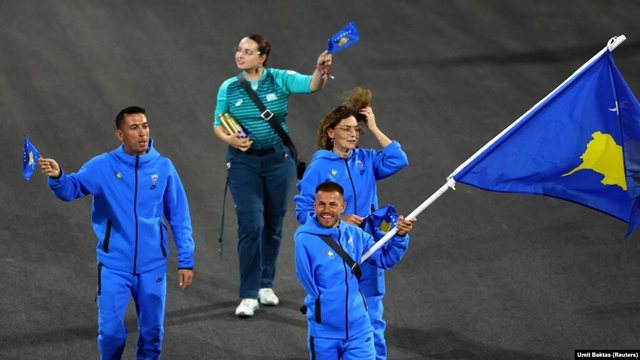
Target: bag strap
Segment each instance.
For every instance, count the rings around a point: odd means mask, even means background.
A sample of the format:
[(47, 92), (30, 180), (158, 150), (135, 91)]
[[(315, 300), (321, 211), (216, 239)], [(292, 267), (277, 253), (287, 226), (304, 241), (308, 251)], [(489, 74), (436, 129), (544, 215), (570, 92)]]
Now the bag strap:
[(356, 277), (359, 281), (361, 276), (361, 272), (359, 264), (354, 261), (337, 242), (332, 239), (328, 236), (324, 235), (318, 235), (321, 239), (335, 251), (351, 269), (352, 272)]
[(260, 99), (255, 91), (251, 87), (248, 81), (241, 74), (237, 74), (237, 78), (240, 85), (247, 93), (261, 113), (260, 115), (273, 129), (279, 136), (285, 145), (289, 146), (290, 148), (296, 164), (299, 163), (297, 150), (290, 137), (287, 133), (277, 121), (274, 115), (264, 104)]
[(218, 251), (221, 258), (223, 255), (223, 241), (224, 227), (225, 211), (226, 199), (228, 190), (229, 182), (229, 176), (227, 171), (227, 175), (226, 177), (223, 197), (221, 213), (221, 221), (219, 239), (218, 241), (219, 243)]

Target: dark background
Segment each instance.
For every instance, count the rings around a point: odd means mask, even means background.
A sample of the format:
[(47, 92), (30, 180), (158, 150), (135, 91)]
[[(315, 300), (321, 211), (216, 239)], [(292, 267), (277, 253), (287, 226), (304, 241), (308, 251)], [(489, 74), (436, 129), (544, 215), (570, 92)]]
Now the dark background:
[[(146, 107), (157, 150), (175, 162), (189, 195), (196, 245), (196, 271), (193, 289), (180, 293), (175, 271), (170, 271), (163, 358), (170, 359), (306, 359), (306, 320), (297, 310), (304, 295), (294, 273), (292, 239), (296, 226), (292, 204), (286, 222), (275, 288), (282, 301), (277, 308), (262, 308), (253, 319), (239, 320), (232, 314), (239, 300), (234, 211), (231, 200), (226, 205), (224, 256), (217, 254), (225, 176), (224, 147), (211, 132), (212, 113), (219, 84), (236, 73), (232, 49), (246, 33), (266, 34), (273, 49), (268, 65), (311, 74), (328, 37), (351, 20), (355, 20), (361, 35), (360, 43), (334, 56), (333, 79), (320, 94), (291, 97), (288, 122), (302, 157), (308, 159), (314, 150), (317, 125), (322, 116), (342, 101), (344, 92), (360, 85), (374, 91), (373, 107), (381, 130), (401, 142), (412, 164), (399, 174), (379, 184), (381, 203), (392, 203), (406, 215), (442, 185), (456, 167), (568, 77), (616, 35), (625, 34), (628, 39), (613, 52), (616, 63), (632, 90), (640, 95), (640, 3), (633, 1), (314, 1), (39, 1), (0, 1), (0, 152), (6, 155), (1, 163), (0, 254), (0, 359), (97, 359), (95, 239), (90, 224), (90, 198), (64, 204), (53, 197), (39, 172), (27, 183), (21, 176), (22, 134), (28, 134), (44, 156), (56, 158), (67, 171), (75, 171), (90, 157), (117, 147), (113, 119), (119, 109), (133, 104)], [(640, 239), (638, 233), (621, 242), (627, 225), (599, 212), (552, 198), (486, 192), (461, 184), (434, 203), (420, 217), (403, 263), (387, 274), (386, 314), (390, 359), (568, 359), (579, 348), (640, 348)], [(130, 335), (125, 358), (135, 357), (136, 317), (131, 307), (126, 319)], [(366, 134), (362, 146), (377, 146)], [(175, 269), (175, 250), (169, 265)]]

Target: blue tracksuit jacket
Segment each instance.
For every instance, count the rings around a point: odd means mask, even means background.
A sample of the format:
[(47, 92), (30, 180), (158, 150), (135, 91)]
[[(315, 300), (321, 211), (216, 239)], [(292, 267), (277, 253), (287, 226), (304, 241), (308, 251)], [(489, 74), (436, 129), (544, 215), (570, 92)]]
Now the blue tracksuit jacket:
[[(334, 252), (318, 235), (326, 235), (339, 242), (340, 246), (358, 263), (363, 253), (375, 243), (373, 237), (358, 227), (340, 221), (338, 227), (326, 228), (318, 224), (314, 213), (310, 213), (305, 223), (298, 228), (294, 236), (296, 271), (299, 280), (307, 293), (304, 302), (307, 308), (307, 316), (310, 336), (321, 338), (344, 339), (361, 336), (373, 330), (367, 313), (366, 302), (359, 288), (358, 280), (339, 255)], [(401, 236), (396, 236), (370, 257), (366, 262), (385, 269), (392, 268), (400, 261), (408, 246), (409, 235)]]
[(175, 168), (170, 160), (162, 156), (150, 145), (148, 152), (141, 156), (133, 156), (126, 153), (121, 146), (110, 152), (99, 155), (85, 163), (77, 173), (67, 174), (62, 172), (58, 179), (49, 178), (49, 187), (59, 199), (69, 201), (91, 194), (93, 198), (92, 218), (93, 228), (98, 241), (97, 248), (98, 262), (108, 268), (136, 274), (143, 273), (165, 265), (169, 253), (168, 238), (168, 231), (163, 220), (163, 214), (171, 227), (178, 254), (178, 268), (192, 269), (194, 265), (194, 247), (188, 203), (184, 189)]
[[(313, 206), (316, 186), (325, 181), (332, 181), (341, 185), (344, 189), (344, 200), (347, 205), (345, 214), (354, 214), (363, 217), (378, 208), (377, 190), (376, 181), (386, 178), (397, 173), (408, 165), (408, 158), (398, 142), (394, 141), (381, 150), (355, 148), (346, 159), (328, 150), (319, 150), (315, 152), (302, 180), (298, 182), (297, 187), (299, 194), (295, 196), (296, 215), (299, 222), (304, 224), (308, 212), (313, 211)], [(374, 266), (369, 266), (365, 263), (362, 267), (362, 276), (360, 282), (363, 292), (367, 297), (385, 294), (384, 271)]]

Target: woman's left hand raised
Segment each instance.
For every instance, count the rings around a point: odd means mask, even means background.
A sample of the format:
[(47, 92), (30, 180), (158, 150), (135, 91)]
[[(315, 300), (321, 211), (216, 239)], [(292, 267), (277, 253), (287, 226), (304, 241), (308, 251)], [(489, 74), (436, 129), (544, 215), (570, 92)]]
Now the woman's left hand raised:
[(365, 116), (366, 118), (365, 123), (367, 127), (369, 130), (373, 130), (377, 128), (377, 125), (375, 115), (371, 107), (369, 106), (359, 110), (358, 113)]

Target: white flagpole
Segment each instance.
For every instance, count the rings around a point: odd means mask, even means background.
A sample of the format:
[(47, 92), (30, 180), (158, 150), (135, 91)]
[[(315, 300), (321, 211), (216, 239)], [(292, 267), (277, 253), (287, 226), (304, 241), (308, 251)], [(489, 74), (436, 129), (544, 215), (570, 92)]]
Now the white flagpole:
[[(412, 212), (406, 216), (406, 219), (416, 218), (417, 216), (450, 188), (454, 188), (455, 184), (455, 180), (451, 179), (448, 179), (446, 184), (444, 185), (433, 194)], [(367, 259), (377, 250), (381, 247), (398, 232), (398, 228), (394, 227), (371, 247), (366, 253), (362, 255), (360, 262), (361, 264)]]
[[(439, 189), (427, 199), (417, 208), (406, 217), (406, 219), (414, 218), (429, 206), (450, 188), (455, 190), (455, 181), (453, 177), (512, 128), (524, 119), (530, 113), (554, 94), (568, 82), (578, 75), (585, 68), (597, 59), (606, 51), (612, 51), (626, 39), (625, 35), (619, 35), (611, 38), (605, 47), (577, 70), (561, 84), (500, 133), (481, 148), (473, 155), (452, 172), (447, 179), (447, 183)], [(397, 232), (399, 228), (395, 227), (382, 238), (375, 243), (367, 252), (363, 254), (359, 263), (361, 264), (365, 261), (376, 251), (392, 238)]]

